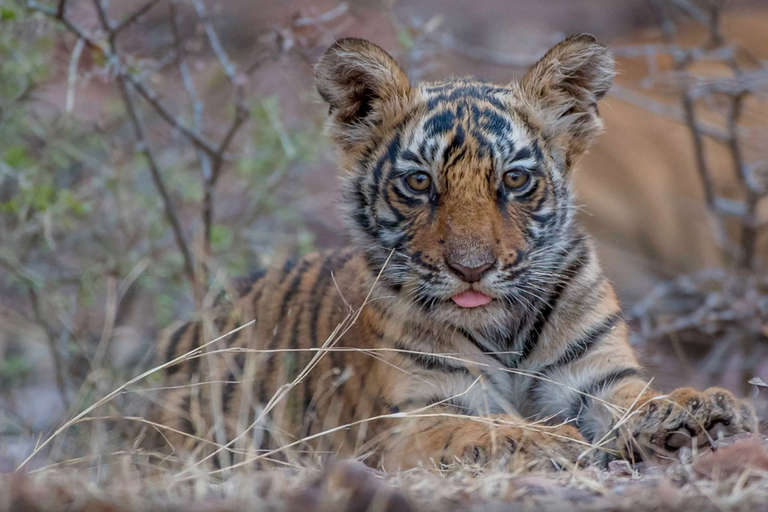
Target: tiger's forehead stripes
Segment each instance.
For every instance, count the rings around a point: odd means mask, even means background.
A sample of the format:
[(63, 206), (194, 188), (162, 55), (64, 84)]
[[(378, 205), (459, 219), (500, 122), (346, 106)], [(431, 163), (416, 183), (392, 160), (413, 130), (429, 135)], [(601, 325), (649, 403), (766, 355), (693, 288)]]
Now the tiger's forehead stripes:
[[(404, 146), (399, 148), (400, 134), (397, 135), (399, 154), (392, 160), (393, 154), (388, 152), (392, 165), (390, 177), (396, 177), (418, 170), (429, 171), (444, 189), (455, 188), (466, 188), (464, 182), (480, 175), (486, 179), (467, 183), (484, 195), (494, 190), (501, 172), (514, 164), (535, 171), (544, 156), (532, 131), (514, 106), (512, 90), (478, 84), (460, 83), (435, 86), (423, 86), (417, 112), (412, 116), (409, 128), (403, 131)], [(374, 170), (374, 181), (378, 183), (381, 175), (379, 165)]]
[[(480, 83), (461, 81), (433, 86), (422, 86), (420, 90), (427, 112), (413, 136), (419, 143), (416, 154), (432, 163), (442, 155), (442, 164), (448, 163), (447, 157), (459, 149), (466, 140), (472, 140), (478, 157), (483, 158), (489, 157), (498, 163), (525, 157), (525, 153), (532, 151), (530, 147), (534, 132), (516, 107), (512, 90)], [(440, 155), (440, 143), (451, 137), (448, 153)], [(517, 150), (523, 151), (524, 155), (516, 155)]]

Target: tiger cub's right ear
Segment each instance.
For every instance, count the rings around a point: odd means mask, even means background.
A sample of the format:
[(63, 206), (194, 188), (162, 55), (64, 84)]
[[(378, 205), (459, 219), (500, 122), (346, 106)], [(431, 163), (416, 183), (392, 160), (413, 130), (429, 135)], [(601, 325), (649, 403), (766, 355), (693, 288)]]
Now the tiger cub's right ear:
[(321, 97), (330, 105), (331, 118), (328, 125), (331, 136), (341, 145), (354, 144), (368, 138), (378, 125), (386, 121), (392, 121), (405, 111), (410, 88), (406, 75), (386, 52), (376, 45), (363, 39), (347, 38), (338, 41), (330, 47), (315, 66), (316, 85)]

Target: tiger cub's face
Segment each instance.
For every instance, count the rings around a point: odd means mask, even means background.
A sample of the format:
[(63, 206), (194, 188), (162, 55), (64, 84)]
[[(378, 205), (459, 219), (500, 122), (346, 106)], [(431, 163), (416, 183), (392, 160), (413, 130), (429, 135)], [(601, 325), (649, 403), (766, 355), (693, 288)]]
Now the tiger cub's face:
[(607, 50), (589, 36), (575, 36), (553, 47), (520, 82), (497, 86), (464, 79), (412, 86), (392, 58), (374, 44), (358, 39), (344, 39), (331, 46), (316, 67), (318, 91), (331, 107), (327, 129), (336, 145), (345, 180), (344, 199), (347, 215), (374, 270), (382, 269), (381, 282), (439, 319), (464, 327), (504, 323), (510, 314), (520, 313), (555, 280), (572, 232), (574, 208), (569, 174), (574, 158), (586, 150), (601, 128), (596, 103), (606, 92), (613, 78), (613, 62)]

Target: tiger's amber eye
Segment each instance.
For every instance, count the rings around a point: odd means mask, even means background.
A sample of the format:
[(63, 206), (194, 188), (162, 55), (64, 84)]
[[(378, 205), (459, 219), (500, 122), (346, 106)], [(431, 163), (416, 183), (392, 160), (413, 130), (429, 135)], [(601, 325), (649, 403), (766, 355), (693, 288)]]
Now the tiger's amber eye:
[(518, 190), (524, 188), (529, 182), (531, 178), (529, 173), (523, 170), (519, 170), (511, 170), (505, 173), (503, 179), (506, 187), (512, 190)]
[(420, 193), (426, 192), (430, 188), (432, 180), (428, 173), (419, 171), (410, 174), (406, 176), (405, 181), (407, 185), (411, 190), (415, 192)]

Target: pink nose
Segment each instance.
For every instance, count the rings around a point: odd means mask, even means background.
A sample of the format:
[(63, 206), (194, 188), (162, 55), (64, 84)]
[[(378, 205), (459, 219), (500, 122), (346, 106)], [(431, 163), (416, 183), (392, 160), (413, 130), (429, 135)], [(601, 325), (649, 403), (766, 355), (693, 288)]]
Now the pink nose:
[(480, 266), (472, 267), (465, 266), (456, 262), (452, 262), (450, 259), (446, 258), (446, 262), (450, 269), (467, 283), (473, 283), (477, 282), (496, 264), (496, 260), (481, 264)]

